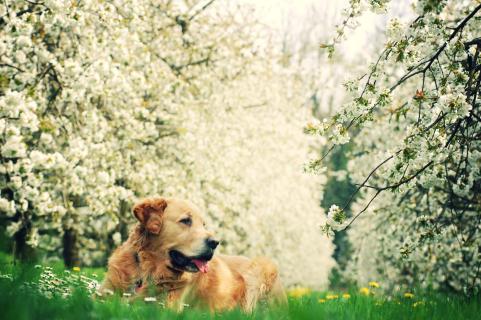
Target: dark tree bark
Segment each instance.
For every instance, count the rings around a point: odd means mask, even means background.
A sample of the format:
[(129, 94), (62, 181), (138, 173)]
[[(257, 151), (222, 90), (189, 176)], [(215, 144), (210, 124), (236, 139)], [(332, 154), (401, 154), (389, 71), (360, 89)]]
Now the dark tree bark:
[(67, 229), (64, 233), (63, 238), (63, 255), (64, 263), (66, 267), (71, 268), (79, 265), (79, 256), (77, 244), (77, 235), (75, 231), (71, 229)]
[(27, 244), (28, 235), (30, 230), (30, 224), (27, 220), (14, 236), (13, 251), (15, 259), (23, 262), (32, 262), (36, 259), (35, 251), (32, 247)]

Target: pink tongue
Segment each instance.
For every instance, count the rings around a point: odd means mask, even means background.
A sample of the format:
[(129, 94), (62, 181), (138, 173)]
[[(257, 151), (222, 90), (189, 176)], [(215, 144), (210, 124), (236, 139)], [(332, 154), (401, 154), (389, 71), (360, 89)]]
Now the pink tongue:
[(202, 273), (207, 273), (207, 272), (209, 268), (206, 261), (194, 259), (192, 261), (196, 266)]

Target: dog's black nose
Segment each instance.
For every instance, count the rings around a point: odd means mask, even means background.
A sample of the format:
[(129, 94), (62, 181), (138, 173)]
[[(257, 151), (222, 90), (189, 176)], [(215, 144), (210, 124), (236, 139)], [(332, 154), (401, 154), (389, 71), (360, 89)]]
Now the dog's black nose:
[(219, 245), (219, 241), (215, 239), (211, 238), (207, 238), (206, 241), (207, 246), (212, 249), (217, 249), (215, 248)]

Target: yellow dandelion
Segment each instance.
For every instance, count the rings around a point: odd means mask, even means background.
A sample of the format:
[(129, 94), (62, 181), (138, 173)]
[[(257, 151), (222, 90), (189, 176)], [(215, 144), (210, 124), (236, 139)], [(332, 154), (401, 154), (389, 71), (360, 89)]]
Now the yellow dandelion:
[(364, 287), (359, 290), (359, 291), (362, 295), (366, 295), (366, 296), (370, 294), (370, 290), (366, 287)]
[(80, 272), (80, 267), (73, 267), (73, 269), (72, 270), (76, 272)]
[(321, 299), (323, 298), (317, 300), (319, 301), (317, 302), (321, 303), (325, 303), (326, 301), (326, 299)]
[(352, 296), (350, 294), (346, 293), (345, 293), (341, 296), (345, 299), (348, 299)]
[(301, 287), (296, 287), (298, 288), (294, 288), (289, 291), (289, 296), (295, 298), (300, 298), (307, 295), (311, 293), (311, 291), (309, 288)]
[(374, 281), (370, 281), (368, 284), (370, 287), (375, 288), (379, 288), (380, 286), (380, 284), (379, 283)]
[(338, 298), (340, 297), (336, 294), (328, 294), (327, 296), (326, 294), (326, 299), (329, 300), (339, 299)]
[(405, 292), (407, 293), (404, 293), (404, 297), (408, 299), (410, 299), (414, 298), (414, 294), (409, 292)]

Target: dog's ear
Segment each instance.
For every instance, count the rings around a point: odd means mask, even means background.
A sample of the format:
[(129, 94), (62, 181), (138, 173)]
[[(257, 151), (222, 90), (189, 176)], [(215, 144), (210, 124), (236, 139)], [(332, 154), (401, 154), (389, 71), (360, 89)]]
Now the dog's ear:
[(137, 204), (133, 207), (133, 211), (134, 215), (138, 220), (145, 228), (148, 231), (153, 234), (159, 234), (161, 229), (162, 223), (162, 216), (164, 211), (167, 206), (166, 200), (162, 198), (156, 198), (154, 199), (147, 199), (142, 202)]

